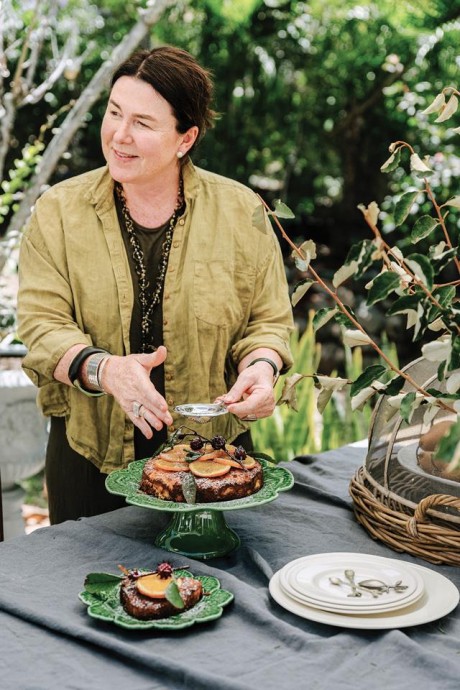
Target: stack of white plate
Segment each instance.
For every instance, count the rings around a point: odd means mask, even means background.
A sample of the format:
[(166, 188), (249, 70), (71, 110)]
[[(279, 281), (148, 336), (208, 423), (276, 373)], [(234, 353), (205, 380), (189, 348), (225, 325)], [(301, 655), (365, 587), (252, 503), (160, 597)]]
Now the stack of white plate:
[[(302, 557), (288, 563), (272, 577), (269, 587), (272, 597), (287, 610), (304, 618), (341, 627), (372, 629), (399, 628), (428, 622), (444, 616), (456, 607), (460, 596), (457, 587), (449, 580), (433, 570), (394, 559), (356, 553), (326, 553)], [(354, 590), (346, 571), (350, 571), (358, 589)], [(382, 588), (378, 589), (378, 582), (382, 582)]]

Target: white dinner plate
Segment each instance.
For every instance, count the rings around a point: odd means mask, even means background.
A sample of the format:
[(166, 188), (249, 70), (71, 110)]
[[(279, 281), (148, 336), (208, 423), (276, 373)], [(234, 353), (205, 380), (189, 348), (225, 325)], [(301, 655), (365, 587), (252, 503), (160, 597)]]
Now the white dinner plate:
[[(282, 586), (288, 594), (303, 601), (319, 604), (345, 605), (349, 608), (365, 608), (373, 605), (389, 604), (408, 604), (420, 597), (423, 591), (423, 580), (417, 572), (411, 569), (410, 565), (402, 563), (398, 560), (375, 556), (368, 554), (334, 552), (303, 557), (287, 564), (281, 571), (280, 580)], [(362, 597), (349, 597), (351, 590), (344, 573), (347, 568), (353, 569), (356, 583), (366, 580), (377, 579), (392, 585), (400, 581), (408, 588), (398, 593), (393, 589), (374, 600), (370, 592), (362, 592)], [(331, 583), (331, 578), (342, 580), (345, 584), (339, 586)]]
[(282, 589), (279, 582), (279, 571), (272, 576), (269, 585), (269, 591), (274, 600), (285, 609), (305, 619), (338, 627), (354, 629), (391, 629), (408, 627), (426, 623), (439, 619), (449, 613), (458, 605), (460, 594), (456, 586), (446, 577), (430, 569), (416, 565), (411, 565), (422, 578), (424, 583), (424, 594), (418, 601), (394, 612), (386, 612), (371, 614), (355, 615), (340, 614), (317, 609), (298, 602), (289, 597)]
[[(304, 597), (283, 584), (281, 573), (280, 574), (279, 583), (282, 590), (291, 598), (301, 604), (325, 611), (353, 615), (357, 615), (377, 613), (397, 610), (414, 603), (424, 595), (424, 587), (422, 586), (419, 591), (407, 598), (401, 601), (380, 602), (381, 597), (374, 599), (365, 599), (369, 603), (361, 604), (358, 608), (354, 603), (348, 604), (339, 604), (323, 603), (308, 599), (308, 597)], [(349, 598), (350, 603), (357, 600), (354, 598)], [(363, 597), (367, 596), (363, 593)]]

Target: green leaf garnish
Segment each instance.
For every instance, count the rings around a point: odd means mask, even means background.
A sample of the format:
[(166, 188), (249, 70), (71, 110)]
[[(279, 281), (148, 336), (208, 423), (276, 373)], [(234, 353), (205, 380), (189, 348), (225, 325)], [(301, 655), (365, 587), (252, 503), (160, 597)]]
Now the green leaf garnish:
[(197, 488), (195, 479), (193, 475), (189, 471), (183, 475), (181, 483), (183, 495), (186, 503), (191, 504), (196, 504), (196, 492)]
[(102, 593), (106, 589), (110, 589), (113, 585), (121, 580), (122, 576), (115, 575), (106, 573), (90, 573), (86, 578), (84, 584), (85, 588), (89, 593), (94, 594), (98, 594)]
[(179, 588), (175, 580), (172, 580), (168, 586), (165, 591), (165, 597), (169, 603), (171, 603), (175, 608), (179, 609), (183, 609), (185, 605), (183, 600), (181, 596)]

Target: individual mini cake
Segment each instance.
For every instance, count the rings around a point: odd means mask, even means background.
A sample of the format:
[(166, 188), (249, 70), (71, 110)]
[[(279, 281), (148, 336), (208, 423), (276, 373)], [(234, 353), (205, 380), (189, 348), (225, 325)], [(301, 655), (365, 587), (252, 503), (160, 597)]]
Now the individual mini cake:
[[(183, 432), (176, 435), (172, 442), (157, 455), (148, 460), (144, 465), (140, 487), (141, 491), (160, 499), (177, 502), (200, 503), (207, 503), (244, 498), (259, 491), (263, 485), (263, 470), (261, 464), (255, 459), (249, 456), (241, 446), (237, 447), (227, 443), (221, 435), (208, 439), (194, 432), (188, 433)], [(191, 436), (191, 440), (187, 442), (186, 438)]]
[(174, 570), (170, 564), (165, 562), (158, 565), (156, 570), (149, 573), (121, 568), (124, 574), (120, 590), (120, 601), (125, 611), (130, 615), (141, 620), (165, 618), (191, 608), (200, 600), (203, 595), (202, 582), (192, 577), (175, 577)]

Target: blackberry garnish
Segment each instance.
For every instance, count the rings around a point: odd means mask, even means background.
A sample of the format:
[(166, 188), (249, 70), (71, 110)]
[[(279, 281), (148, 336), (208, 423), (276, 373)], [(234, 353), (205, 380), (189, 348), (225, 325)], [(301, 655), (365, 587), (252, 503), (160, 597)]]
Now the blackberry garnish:
[(161, 562), (157, 567), (156, 572), (161, 579), (166, 579), (173, 575), (173, 569), (172, 565), (168, 562)]
[(234, 452), (234, 459), (241, 462), (245, 459), (247, 454), (245, 450), (241, 445), (236, 448)]
[(194, 451), (198, 451), (202, 449), (204, 445), (204, 441), (199, 437), (194, 437), (190, 442), (190, 448)]
[(214, 436), (211, 440), (211, 445), (214, 450), (217, 450), (224, 449), (226, 444), (226, 439), (222, 436), (217, 435), (219, 436)]

